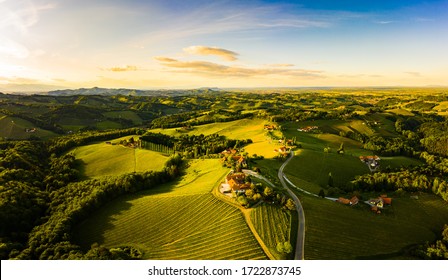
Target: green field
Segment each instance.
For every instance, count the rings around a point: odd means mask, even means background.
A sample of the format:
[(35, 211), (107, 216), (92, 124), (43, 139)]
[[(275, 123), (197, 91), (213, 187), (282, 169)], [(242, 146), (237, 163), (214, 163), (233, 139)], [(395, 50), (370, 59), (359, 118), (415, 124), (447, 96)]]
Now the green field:
[[(359, 160), (358, 156), (342, 155), (335, 153), (326, 153), (319, 151), (304, 149), (296, 152), (296, 156), (292, 159), (285, 169), (285, 173), (288, 177), (295, 178), (300, 182), (299, 185), (303, 185), (304, 181), (312, 184), (307, 184), (302, 188), (314, 193), (319, 192), (320, 188), (327, 186), (330, 171), (334, 181), (334, 187), (342, 186), (347, 184), (355, 178), (355, 176), (365, 174), (370, 172), (367, 166)], [(417, 165), (422, 163), (418, 160), (401, 156), (395, 157), (381, 157), (380, 165), (384, 168), (388, 167), (397, 168), (404, 166)]]
[(294, 242), (296, 230), (291, 231), (292, 225), (292, 212), (284, 211), (277, 206), (266, 204), (262, 204), (253, 209), (250, 214), (251, 219), (257, 232), (272, 254), (273, 253), (279, 260), (283, 257), (277, 252), (276, 247), (279, 242), (284, 243), (285, 241), (289, 242), (294, 246), (295, 242)]
[[(80, 166), (81, 172), (84, 177), (92, 178), (104, 176), (113, 176), (136, 172), (143, 172), (153, 170), (161, 170), (168, 159), (168, 157), (156, 152), (147, 150), (130, 148), (119, 145), (111, 145), (104, 142), (79, 147), (74, 150), (75, 158), (81, 162)], [(113, 140), (113, 142), (118, 142), (118, 140)], [(123, 137), (127, 139), (131, 137)]]
[(222, 167), (218, 160), (195, 160), (191, 162), (185, 174), (179, 181), (161, 186), (155, 189), (120, 198), (102, 208), (75, 229), (75, 238), (86, 250), (95, 242), (108, 247), (123, 245), (132, 245), (142, 250), (146, 259), (263, 259), (267, 258), (245, 222), (242, 214), (238, 209), (223, 202), (212, 195), (211, 191), (229, 170)]
[[(46, 139), (57, 136), (57, 134), (53, 132), (47, 130), (41, 129), (35, 126), (35, 125), (28, 121), (17, 117), (12, 117), (6, 116), (2, 114), (0, 117), (0, 137), (12, 139), (27, 139), (32, 136), (38, 137), (44, 139)], [(31, 129), (36, 127), (37, 129), (37, 131), (33, 133), (27, 132), (26, 133), (26, 129)]]
[(305, 212), (306, 222), (305, 253), (305, 259), (399, 259), (408, 258), (405, 251), (414, 245), (421, 244), (429, 240), (434, 240), (443, 226), (448, 220), (448, 208), (446, 203), (434, 195), (424, 194), (419, 195), (419, 199), (415, 200), (408, 197), (402, 197), (394, 198), (391, 208), (383, 210), (383, 214), (379, 215), (372, 213), (367, 205), (359, 205), (352, 207), (344, 205), (324, 199), (304, 195), (298, 194)]

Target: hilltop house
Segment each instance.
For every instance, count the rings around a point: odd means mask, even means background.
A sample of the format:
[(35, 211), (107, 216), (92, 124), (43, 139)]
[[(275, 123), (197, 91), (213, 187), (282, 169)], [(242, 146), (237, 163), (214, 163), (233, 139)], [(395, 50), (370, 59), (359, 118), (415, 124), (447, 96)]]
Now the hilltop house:
[(290, 151), (287, 147), (283, 146), (277, 149), (274, 149), (274, 152), (277, 152), (283, 155), (287, 155)]
[(359, 200), (358, 197), (354, 196), (350, 199), (344, 198), (342, 197), (340, 197), (335, 201), (346, 205), (348, 205), (352, 206), (358, 204)]
[(380, 160), (380, 158), (378, 156), (374, 155), (375, 156), (361, 156), (359, 157), (361, 161), (362, 162), (366, 164), (371, 172), (379, 171), (378, 170), (380, 166), (379, 162)]
[(246, 177), (247, 176), (243, 173), (230, 173), (230, 174), (226, 176), (225, 184), (227, 184), (232, 192), (237, 193), (235, 194), (245, 193), (246, 190), (250, 188), (250, 183), (249, 183), (245, 181)]
[(382, 209), (387, 205), (391, 205), (392, 201), (392, 198), (388, 198), (387, 195), (381, 195), (381, 196), (375, 199), (371, 199), (366, 202), (368, 204), (371, 206), (371, 210), (379, 214), (380, 212), (381, 214), (381, 209)]
[(268, 130), (269, 131), (277, 129), (276, 128), (276, 126), (275, 125), (271, 125), (265, 124), (264, 126), (264, 130)]
[(225, 156), (228, 155), (232, 154), (232, 155), (237, 153), (237, 150), (235, 149), (229, 149), (231, 148), (227, 149), (221, 152), (221, 154)]

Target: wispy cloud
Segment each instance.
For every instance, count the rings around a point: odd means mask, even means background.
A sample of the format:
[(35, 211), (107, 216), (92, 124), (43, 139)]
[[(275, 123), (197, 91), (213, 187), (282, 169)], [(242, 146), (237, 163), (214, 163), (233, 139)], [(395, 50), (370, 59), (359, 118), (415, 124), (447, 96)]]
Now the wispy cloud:
[(18, 1), (9, 1), (1, 6), (0, 7), (0, 11), (2, 15), (0, 19), (0, 29), (5, 28), (13, 28), (18, 31), (22, 33), (27, 33), (29, 28), (34, 25), (39, 21), (40, 16), (40, 12), (43, 11), (55, 8), (57, 6), (54, 4), (48, 3), (37, 5), (30, 1), (16, 0)]
[(282, 63), (278, 64), (269, 64), (266, 66), (271, 67), (293, 67), (296, 65), (292, 64), (285, 63)]
[(391, 20), (383, 20), (379, 21), (374, 21), (374, 23), (375, 23), (384, 25), (394, 23), (397, 21)]
[(103, 70), (115, 72), (124, 72), (133, 71), (137, 71), (140, 69), (136, 66), (132, 65), (128, 65), (124, 67), (114, 67), (103, 69)]
[(210, 76), (223, 76), (246, 77), (277, 75), (298, 77), (315, 78), (323, 77), (322, 71), (299, 69), (269, 68), (254, 68), (239, 66), (231, 66), (220, 64), (204, 61), (180, 61), (175, 59), (164, 57), (155, 57), (161, 64), (169, 68), (180, 69), (182, 70), (179, 72), (200, 74)]
[(198, 46), (189, 46), (191, 47), (184, 48), (183, 51), (190, 54), (203, 55), (213, 55), (218, 56), (228, 61), (233, 61), (237, 60), (238, 53), (228, 50), (216, 47)]
[(419, 72), (408, 71), (403, 73), (410, 75), (414, 77), (422, 77), (422, 74)]

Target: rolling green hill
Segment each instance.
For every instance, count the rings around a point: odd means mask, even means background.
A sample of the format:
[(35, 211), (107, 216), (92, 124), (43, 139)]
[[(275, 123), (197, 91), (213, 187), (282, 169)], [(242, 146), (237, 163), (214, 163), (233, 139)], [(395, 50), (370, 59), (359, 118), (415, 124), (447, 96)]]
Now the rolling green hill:
[[(81, 172), (84, 177), (92, 178), (104, 176), (113, 176), (135, 172), (142, 172), (152, 170), (161, 170), (168, 159), (168, 157), (156, 152), (147, 150), (125, 147), (117, 144), (121, 138), (112, 140), (113, 145), (103, 142), (79, 147), (74, 150), (75, 158), (80, 161), (80, 166)], [(129, 140), (129, 136), (124, 138)]]
[(144, 252), (144, 257), (148, 259), (266, 259), (265, 255), (245, 222), (242, 214), (238, 209), (219, 200), (212, 195), (211, 191), (228, 171), (222, 167), (218, 160), (197, 160), (191, 161), (185, 175), (177, 182), (162, 186), (154, 190), (120, 198), (101, 209), (76, 228), (75, 237), (84, 248), (89, 248), (92, 243), (97, 243), (110, 247), (128, 244), (135, 246)]
[[(0, 137), (11, 139), (27, 139), (31, 137), (31, 136), (38, 137), (42, 139), (46, 139), (57, 136), (57, 134), (53, 132), (46, 130), (37, 127), (32, 123), (26, 120), (16, 117), (11, 117), (3, 115), (0, 115)], [(36, 132), (27, 132), (26, 129), (32, 129), (36, 128)]]

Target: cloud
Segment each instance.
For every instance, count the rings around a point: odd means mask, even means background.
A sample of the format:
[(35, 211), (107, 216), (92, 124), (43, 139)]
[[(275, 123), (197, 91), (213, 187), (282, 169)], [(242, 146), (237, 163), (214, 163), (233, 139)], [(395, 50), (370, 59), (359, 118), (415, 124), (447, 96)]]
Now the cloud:
[(381, 21), (374, 21), (374, 23), (381, 24), (383, 25), (392, 23), (397, 22), (392, 20), (386, 21), (388, 20), (383, 20)]
[(414, 77), (422, 77), (421, 73), (419, 72), (415, 72), (410, 71), (406, 72), (403, 72)]
[(296, 65), (292, 64), (282, 63), (284, 64), (269, 64), (266, 66), (273, 67), (293, 67)]
[(169, 68), (180, 69), (180, 72), (185, 73), (193, 73), (211, 76), (220, 76), (247, 77), (266, 76), (275, 75), (299, 77), (316, 78), (323, 77), (322, 71), (298, 69), (272, 68), (253, 68), (238, 66), (230, 66), (204, 61), (181, 61), (165, 57), (155, 57), (161, 64)]
[(203, 55), (213, 55), (218, 56), (228, 61), (233, 61), (237, 60), (238, 53), (228, 50), (216, 47), (198, 46), (189, 46), (191, 47), (184, 48), (183, 51), (190, 54)]
[(128, 65), (124, 67), (113, 67), (105, 69), (106, 71), (119, 72), (137, 71), (139, 70), (137, 66), (129, 65)]

